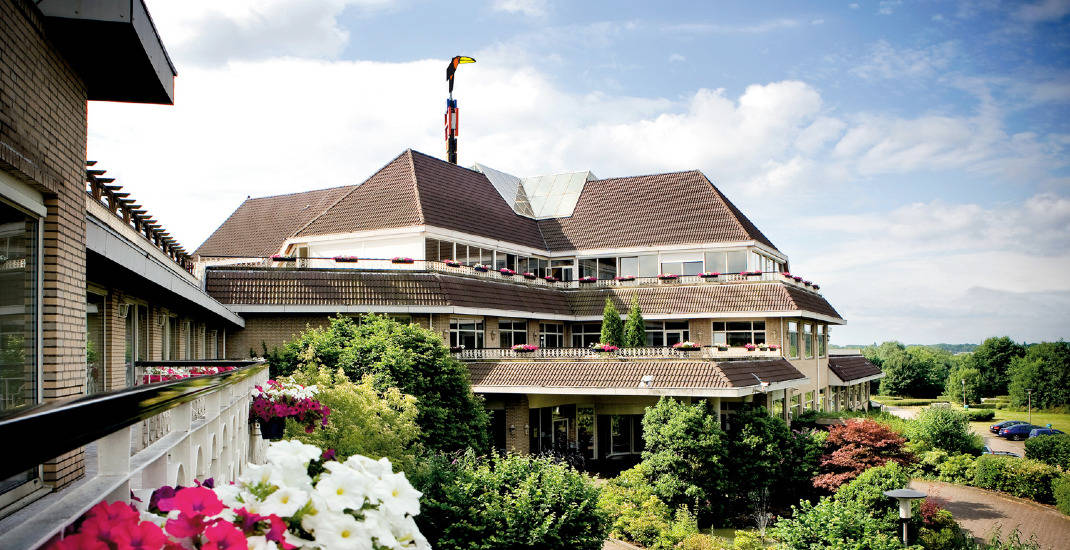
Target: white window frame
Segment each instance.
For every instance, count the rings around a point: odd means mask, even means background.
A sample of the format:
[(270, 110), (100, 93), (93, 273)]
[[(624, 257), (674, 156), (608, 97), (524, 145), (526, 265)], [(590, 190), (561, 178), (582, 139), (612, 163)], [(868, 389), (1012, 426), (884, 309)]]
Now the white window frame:
[[(565, 347), (565, 327), (563, 323), (540, 323), (539, 328), (539, 346), (543, 348), (561, 348)], [(546, 335), (555, 335), (558, 342), (558, 346), (552, 346), (547, 343)]]
[[(594, 343), (599, 343), (601, 336), (601, 322), (581, 322), (579, 323), (573, 323), (570, 332), (570, 339), (571, 347), (576, 348), (584, 347), (583, 342), (585, 336), (597, 335), (597, 338)], [(588, 331), (587, 329), (596, 325), (598, 326), (598, 331)], [(583, 330), (577, 331), (577, 327), (582, 327)], [(577, 337), (579, 337), (579, 345), (577, 345)]]
[[(530, 343), (528, 336), (528, 321), (525, 319), (499, 318), (498, 322), (499, 338), (499, 344), (501, 348), (509, 348), (519, 343), (515, 341), (515, 335), (522, 332), (524, 336), (524, 343)], [(510, 335), (508, 344), (505, 343), (504, 337), (507, 333)], [(515, 328), (519, 325), (521, 328)], [(507, 324), (508, 328), (503, 323)]]
[[(728, 344), (728, 333), (749, 333), (750, 335), (748, 342), (757, 345), (768, 343), (768, 329), (769, 323), (764, 319), (727, 319), (723, 321), (719, 319), (711, 323), (711, 343), (716, 344), (721, 343)], [(727, 330), (727, 323), (737, 323), (743, 322), (750, 323), (751, 327), (749, 331), (737, 330)], [(758, 342), (755, 333), (762, 332), (764, 336)], [(754, 325), (759, 322), (763, 324), (764, 328), (760, 329), (756, 329)], [(721, 342), (717, 335), (724, 335), (723, 342)], [(724, 326), (724, 330), (718, 330), (719, 324)]]
[[(455, 317), (450, 319), (450, 346), (455, 347), (459, 346), (462, 339), (462, 334), (473, 333), (476, 343), (475, 349), (481, 349), (485, 347), (485, 321), (481, 318), (467, 318)], [(474, 325), (474, 329), (461, 328), (461, 325)]]
[[(789, 320), (787, 323), (787, 351), (789, 359), (798, 359), (801, 354), (801, 349), (799, 321), (793, 320)], [(795, 342), (793, 347), (792, 338), (793, 334)], [(794, 324), (794, 332), (792, 329)]]
[(813, 323), (805, 322), (801, 324), (803, 345), (802, 354), (804, 359), (814, 359), (814, 344), (813, 339), (814, 335), (813, 328)]

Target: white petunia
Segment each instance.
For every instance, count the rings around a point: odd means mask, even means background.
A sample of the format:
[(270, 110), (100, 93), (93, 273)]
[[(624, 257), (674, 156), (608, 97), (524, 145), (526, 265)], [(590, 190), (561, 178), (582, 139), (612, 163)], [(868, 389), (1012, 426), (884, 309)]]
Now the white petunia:
[(277, 544), (273, 541), (267, 540), (265, 536), (259, 535), (255, 536), (247, 536), (246, 539), (248, 550), (277, 550), (278, 548)]
[(292, 487), (284, 486), (271, 493), (262, 503), (261, 508), (264, 514), (275, 514), (281, 518), (292, 517), (309, 499), (309, 494), (299, 489)]
[(317, 459), (323, 454), (317, 446), (306, 444), (296, 440), (284, 440), (270, 443), (266, 451), (266, 455), (268, 462), (278, 464), (290, 462), (294, 462), (306, 464), (313, 459)]
[(348, 514), (334, 514), (329, 521), (323, 521), (315, 532), (315, 543), (322, 548), (334, 550), (373, 550), (373, 545), (370, 535), (362, 524)]
[(374, 483), (370, 492), (371, 496), (381, 501), (383, 507), (387, 512), (401, 516), (419, 514), (419, 498), (423, 494), (413, 488), (403, 473), (385, 475), (379, 480)]
[(364, 503), (371, 480), (365, 475), (350, 469), (338, 468), (328, 473), (322, 475), (315, 489), (329, 509), (335, 511), (342, 511), (347, 508), (356, 510), (360, 510)]
[(241, 490), (239, 486), (235, 484), (220, 484), (213, 489), (217, 496), (225, 506), (233, 508), (238, 508), (242, 506), (242, 504), (238, 499), (239, 495), (241, 495)]

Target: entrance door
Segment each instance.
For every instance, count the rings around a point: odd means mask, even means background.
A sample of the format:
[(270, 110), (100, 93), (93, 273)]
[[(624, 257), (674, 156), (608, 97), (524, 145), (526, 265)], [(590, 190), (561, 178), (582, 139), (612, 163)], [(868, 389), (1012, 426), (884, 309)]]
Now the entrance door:
[(553, 445), (555, 450), (563, 451), (568, 448), (568, 418), (560, 418), (553, 421), (553, 430), (552, 434), (553, 440)]

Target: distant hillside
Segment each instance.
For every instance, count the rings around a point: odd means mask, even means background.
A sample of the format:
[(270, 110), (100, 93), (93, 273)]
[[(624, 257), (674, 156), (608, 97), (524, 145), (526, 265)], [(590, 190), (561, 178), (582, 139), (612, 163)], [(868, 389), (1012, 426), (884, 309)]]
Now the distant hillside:
[[(963, 344), (951, 344), (942, 343), (938, 344), (924, 345), (925, 346), (945, 350), (951, 353), (972, 352), (978, 347), (978, 344), (971, 344), (967, 343)], [(836, 349), (843, 349), (848, 348), (861, 349), (866, 347), (880, 345), (877, 343), (872, 344), (833, 345), (829, 347)], [(907, 344), (909, 346), (916, 344)]]

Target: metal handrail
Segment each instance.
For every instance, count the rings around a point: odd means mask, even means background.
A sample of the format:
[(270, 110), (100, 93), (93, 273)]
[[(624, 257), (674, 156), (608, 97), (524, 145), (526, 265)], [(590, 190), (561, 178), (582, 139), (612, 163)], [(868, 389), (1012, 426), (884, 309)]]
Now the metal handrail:
[(0, 453), (0, 480), (34, 467), (55, 457), (100, 439), (119, 430), (198, 398), (218, 389), (247, 379), (268, 366), (263, 360), (252, 361), (233, 361), (229, 364), (244, 363), (239, 369), (218, 374), (193, 377), (175, 381), (154, 383), (87, 396), (72, 401), (52, 402), (0, 413), (0, 441), (22, 443), (17, 451)]

